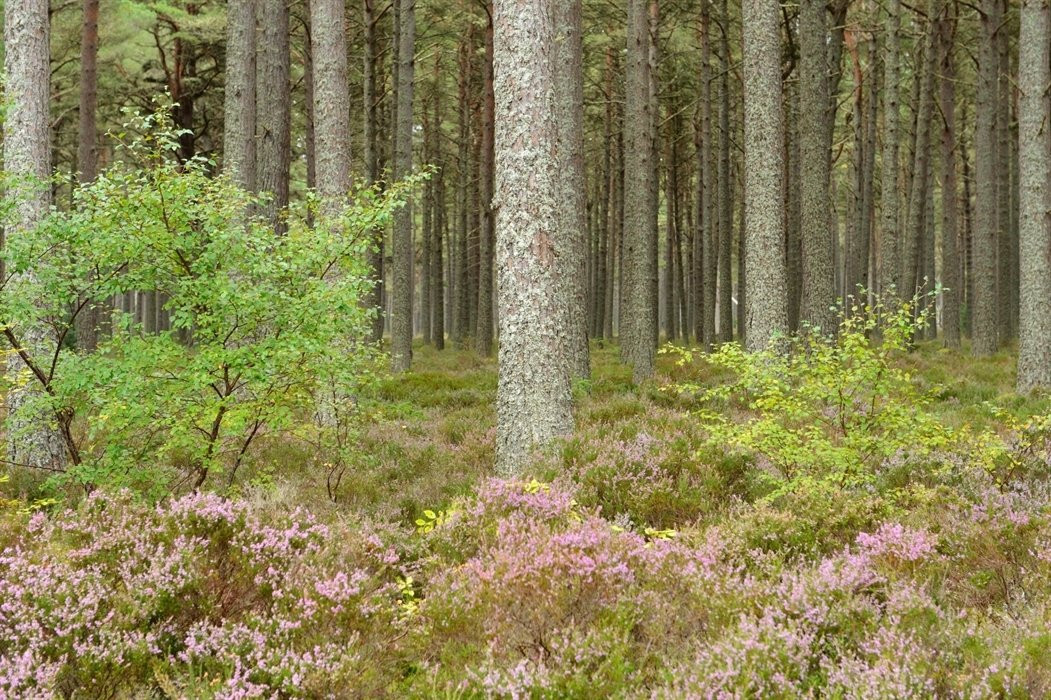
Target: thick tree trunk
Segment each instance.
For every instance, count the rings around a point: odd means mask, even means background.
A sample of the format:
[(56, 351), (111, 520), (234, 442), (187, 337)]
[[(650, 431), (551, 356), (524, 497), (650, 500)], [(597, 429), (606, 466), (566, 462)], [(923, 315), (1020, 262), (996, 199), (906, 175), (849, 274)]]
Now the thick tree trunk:
[(656, 278), (656, 239), (653, 227), (655, 202), (652, 195), (653, 179), (655, 175), (653, 156), (653, 118), (651, 96), (649, 50), (650, 41), (648, 3), (644, 0), (628, 0), (628, 21), (625, 126), (625, 266), (631, 266), (630, 283), (626, 297), (631, 300), (629, 313), (621, 316), (628, 321), (621, 335), (626, 338), (635, 383), (651, 378), (654, 372), (656, 311), (652, 304), (652, 288)]
[(289, 14), (287, 0), (258, 0), (259, 24), (256, 95), (257, 101), (256, 122), (258, 134), (257, 151), (257, 188), (268, 197), (263, 212), (278, 233), (285, 231), (282, 214), (289, 204), (289, 173), (291, 162), (291, 100)]
[(711, 84), (711, 25), (710, 16), (711, 0), (702, 0), (701, 11), (701, 66), (700, 71), (701, 93), (701, 109), (698, 161), (698, 200), (697, 231), (699, 238), (698, 256), (700, 285), (698, 318), (698, 338), (703, 345), (710, 348), (715, 340), (716, 297), (717, 281), (717, 222), (715, 200), (715, 187), (716, 183), (713, 135), (711, 112), (712, 95)]
[(230, 0), (228, 7), (226, 62), (225, 113), (223, 155), (225, 173), (236, 183), (248, 192), (256, 191), (256, 2), (252, 0)]
[[(78, 182), (82, 185), (93, 182), (97, 176), (98, 165), (97, 112), (97, 60), (99, 40), (98, 22), (99, 18), (99, 0), (84, 0), (81, 39), (79, 93), (79, 111), (77, 165), (79, 171)], [(89, 352), (97, 348), (97, 336), (102, 316), (109, 316), (109, 304), (98, 306), (89, 302), (76, 318), (76, 340), (78, 347)]]
[(784, 256), (783, 179), (784, 128), (781, 84), (779, 7), (767, 0), (742, 0), (744, 99), (745, 188), (747, 229), (746, 250), (748, 276), (746, 292), (746, 344), (751, 351), (765, 349), (778, 337), (788, 333), (786, 294), (787, 290)]
[[(5, 101), (6, 111), (3, 122), (3, 165), (5, 173), (13, 179), (10, 187), (16, 190), (11, 222), (5, 233), (8, 240), (37, 225), (47, 216), (50, 205), (51, 150), (49, 136), (50, 61), (48, 0), (7, 0), (4, 4)], [(8, 421), (8, 459), (12, 465), (49, 470), (64, 470), (67, 457), (60, 432), (53, 415), (45, 409), (27, 409), (36, 399), (36, 393), (45, 391), (17, 352), (8, 354), (8, 376), (16, 379), (16, 387), (7, 393)], [(48, 356), (55, 341), (44, 326), (16, 327), (12, 332), (20, 333), (19, 346), (38, 358)], [(31, 277), (32, 271), (21, 273)]]
[[(411, 201), (394, 212), (394, 237), (392, 241), (392, 309), (391, 322), (392, 368), (396, 373), (410, 369), (412, 359), (413, 317), (413, 222)], [(399, 21), (398, 84), (395, 163), (394, 161), (394, 178), (399, 181), (412, 173), (415, 29), (415, 0), (398, 0), (400, 6)]]
[(568, 372), (572, 378), (587, 378), (591, 375), (587, 329), (586, 263), (585, 259), (587, 227), (584, 158), (584, 109), (582, 11), (581, 0), (562, 0), (554, 5), (557, 11), (554, 19), (557, 32), (554, 61), (561, 68), (555, 72), (556, 118), (559, 129), (558, 150), (562, 197), (560, 211), (563, 217), (561, 231), (565, 239), (561, 247), (560, 261), (564, 266), (562, 276), (567, 282), (566, 318)]
[(995, 34), (1000, 21), (999, 0), (983, 0), (981, 7), (978, 68), (978, 82), (976, 90), (975, 139), (975, 181), (976, 189), (973, 264), (974, 276), (973, 332), (972, 351), (977, 356), (991, 355), (998, 348), (997, 297), (997, 269), (996, 265), (998, 241), (997, 200), (996, 115), (998, 59)]
[(1048, 48), (1051, 30), (1047, 0), (1022, 0), (1019, 44), (1019, 123), (1020, 285), (1020, 329), (1017, 385), (1020, 392), (1051, 386), (1051, 229), (1049, 215), (1049, 175), (1051, 168), (1049, 153), (1049, 118), (1047, 92), (1051, 77)]
[(314, 109), (315, 119), (317, 188), (323, 202), (323, 212), (331, 218), (341, 214), (351, 186), (349, 128), (349, 97), (346, 40), (344, 24), (344, 4), (342, 0), (310, 0), (312, 36), (311, 48), (314, 71)]
[(800, 119), (800, 173), (801, 239), (803, 252), (801, 321), (812, 330), (827, 334), (835, 331), (835, 315), (832, 310), (836, 297), (830, 192), (829, 104), (830, 98), (827, 49), (828, 37), (825, 2), (821, 0), (801, 0), (799, 15), (800, 60), (799, 65)]
[(556, 33), (554, 0), (536, 0), (525, 5), (518, 0), (494, 0), (496, 200), (498, 204), (496, 260), (499, 282), (500, 330), (497, 447), (497, 469), (504, 474), (521, 473), (532, 450), (572, 431), (570, 379), (565, 358), (567, 334), (565, 323), (566, 286), (557, 246), (566, 241), (558, 208), (562, 197), (555, 84), (557, 72), (564, 67), (554, 64)]
[(1001, 0), (999, 19), (995, 34), (997, 61), (996, 137), (996, 174), (997, 266), (997, 325), (1000, 345), (1005, 344), (1015, 335), (1014, 312), (1014, 287), (1017, 281), (1013, 252), (1014, 240), (1012, 205), (1012, 189), (1011, 126), (1012, 78), (1010, 70), (1009, 33), (1004, 11), (1008, 8), (1008, 0)]
[(470, 207), (468, 196), (470, 185), (470, 121), (471, 63), (473, 33), (469, 32), (461, 42), (459, 53), (459, 93), (458, 108), (459, 130), (458, 138), (457, 229), (454, 263), (454, 311), (453, 336), (458, 347), (464, 348), (470, 336), (469, 322), (468, 263), (468, 211)]

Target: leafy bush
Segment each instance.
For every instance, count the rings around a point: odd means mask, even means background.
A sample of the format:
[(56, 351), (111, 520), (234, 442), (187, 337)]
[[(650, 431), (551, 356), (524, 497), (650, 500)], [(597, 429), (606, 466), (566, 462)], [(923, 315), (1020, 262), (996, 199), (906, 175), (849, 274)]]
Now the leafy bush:
[[(726, 344), (704, 359), (710, 365), (730, 373), (731, 379), (711, 389), (686, 382), (669, 388), (674, 391), (695, 395), (703, 407), (696, 412), (708, 433), (704, 445), (740, 451), (758, 460), (774, 493), (823, 482), (838, 487), (859, 487), (870, 483), (889, 460), (904, 457), (915, 463), (953, 445), (956, 438), (928, 410), (931, 399), (915, 387), (911, 376), (893, 361), (910, 347), (915, 331), (925, 323), (925, 312), (916, 317), (913, 303), (890, 309), (881, 306), (856, 308), (844, 317), (837, 335), (805, 334), (764, 351), (748, 353), (738, 344)], [(694, 360), (690, 349), (673, 348), (685, 363)]]
[[(382, 195), (370, 190), (358, 191), (340, 218), (308, 225), (308, 208), (288, 211), (286, 233), (277, 236), (268, 223), (250, 214), (257, 202), (226, 179), (213, 177), (210, 164), (200, 158), (180, 165), (170, 156), (178, 140), (161, 116), (134, 119), (129, 128), (146, 134), (126, 144), (128, 167), (116, 165), (78, 193), (71, 211), (53, 213), (41, 227), (8, 237), (3, 254), (6, 272), (0, 292), (0, 316), (11, 320), (4, 331), (10, 346), (24, 350), (31, 371), (14, 382), (35, 384), (40, 389), (9, 425), (48, 415), (63, 428), (69, 468), (63, 477), (93, 485), (105, 484), (158, 490), (177, 476), (196, 487), (223, 470), (230, 481), (258, 439), (313, 421), (320, 431), (339, 425), (344, 431), (331, 439), (311, 433), (313, 441), (345, 444), (345, 424), (354, 411), (354, 394), (370, 375), (373, 352), (364, 342), (371, 312), (358, 303), (370, 283), (364, 265), (371, 230), (383, 223), (406, 190), (395, 186)], [(129, 315), (112, 308), (112, 298), (139, 290), (160, 294), (172, 329), (148, 333)], [(96, 352), (78, 352), (72, 348), (77, 320), (91, 308), (98, 308), (108, 328)], [(31, 328), (48, 329), (44, 344), (22, 344)]]

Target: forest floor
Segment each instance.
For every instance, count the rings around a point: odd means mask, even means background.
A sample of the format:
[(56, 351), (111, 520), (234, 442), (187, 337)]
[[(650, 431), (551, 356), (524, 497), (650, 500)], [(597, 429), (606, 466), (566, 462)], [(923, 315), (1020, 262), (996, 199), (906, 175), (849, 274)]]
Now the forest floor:
[[(687, 362), (662, 352), (656, 382), (636, 389), (614, 346), (592, 345), (593, 377), (574, 386), (577, 429), (568, 439), (535, 458), (514, 481), (494, 478), (496, 362), (465, 352), (418, 347), (411, 373), (378, 379), (358, 400), (366, 419), (336, 489), (320, 456), (277, 441), (247, 470), (233, 500), (202, 492), (152, 507), (129, 497), (93, 495), (71, 512), (0, 517), (0, 620), (13, 636), (0, 642), (0, 697), (50, 697), (33, 689), (89, 689), (85, 697), (408, 697), (412, 698), (799, 697), (1051, 697), (1051, 396), (1017, 396), (1011, 350), (980, 360), (924, 342), (912, 352), (892, 357), (922, 401), (915, 422), (938, 426), (928, 451), (896, 453), (849, 480), (801, 470), (788, 479), (759, 454), (712, 443), (697, 395), (729, 378), (700, 355)], [(736, 405), (729, 416), (743, 426), (749, 412)]]

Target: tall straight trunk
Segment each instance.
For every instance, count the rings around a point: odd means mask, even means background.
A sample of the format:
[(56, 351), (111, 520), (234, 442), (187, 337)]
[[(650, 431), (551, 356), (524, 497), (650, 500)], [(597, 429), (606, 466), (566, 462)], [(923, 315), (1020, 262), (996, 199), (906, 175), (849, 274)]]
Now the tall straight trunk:
[[(420, 330), (424, 344), (432, 344), (432, 318), (433, 280), (431, 276), (432, 267), (431, 262), (433, 249), (435, 210), (435, 192), (433, 179), (429, 179), (424, 185), (424, 192), (422, 204), (422, 231), (420, 273)], [(423, 162), (427, 165), (433, 164), (435, 159), (434, 132), (429, 108), (424, 108), (422, 115), (422, 124), (424, 145)]]
[(724, 342), (730, 342), (733, 338), (732, 273), (733, 206), (730, 172), (730, 77), (729, 33), (730, 19), (727, 0), (722, 0), (720, 11), (719, 107), (718, 112), (719, 121), (718, 200), (719, 244), (718, 258), (719, 316), (719, 337)]
[(794, 333), (798, 330), (801, 310), (802, 280), (801, 202), (800, 127), (799, 91), (797, 89), (785, 99), (791, 110), (786, 137), (784, 165), (785, 171), (784, 176), (787, 186), (784, 195), (786, 199), (784, 216), (786, 229), (785, 256), (788, 280), (787, 285), (787, 307), (789, 331)]
[[(50, 56), (48, 0), (5, 0), (4, 11), (5, 117), (3, 121), (3, 167), (16, 188), (11, 223), (5, 233), (8, 240), (38, 225), (47, 216), (51, 201), (48, 179), (51, 171), (51, 145), (49, 139)], [(8, 458), (11, 465), (62, 471), (67, 463), (59, 426), (47, 410), (27, 411), (26, 406), (38, 400), (43, 388), (30, 376), (30, 369), (17, 352), (8, 355), (7, 368), (9, 377), (29, 377), (28, 384), (14, 388), (7, 393), (8, 423)], [(50, 355), (54, 341), (45, 326), (16, 327), (8, 332), (22, 334), (17, 338), (18, 346), (39, 359)], [(16, 274), (32, 279), (32, 270)]]
[(490, 0), (486, 9), (488, 17), (485, 32), (485, 55), (483, 60), (482, 101), (480, 209), (482, 218), (482, 223), (479, 238), (479, 254), (477, 328), (475, 339), (475, 349), (482, 356), (492, 355), (493, 345), (492, 327), (493, 323), (492, 305), (493, 293), (493, 245), (495, 237), (495, 212), (493, 208), (495, 156), (494, 151), (494, 115), (495, 109), (493, 89), (493, 47), (492, 0)]
[(890, 0), (887, 4), (886, 35), (886, 47), (884, 53), (884, 121), (883, 150), (881, 162), (881, 223), (879, 252), (880, 258), (880, 287), (883, 295), (900, 294), (899, 274), (901, 266), (899, 248), (899, 195), (898, 191), (900, 110), (899, 97), (900, 24), (901, 0)]
[(828, 36), (825, 1), (821, 0), (801, 0), (799, 15), (800, 58), (799, 63), (800, 122), (800, 173), (801, 239), (803, 252), (801, 321), (815, 331), (830, 333), (835, 331), (835, 315), (832, 311), (836, 294), (830, 192), (830, 145), (828, 139), (829, 100), (828, 61), (827, 52)]
[[(99, 18), (99, 0), (83, 0), (79, 88), (79, 111), (77, 164), (79, 172), (78, 181), (81, 185), (93, 182), (97, 176), (98, 167), (97, 124), (97, 61), (99, 38), (98, 22)], [(76, 329), (77, 346), (89, 352), (96, 349), (99, 327), (104, 315), (108, 320), (109, 312), (108, 304), (97, 305), (89, 302), (81, 311), (77, 318)]]
[[(611, 199), (610, 228), (607, 263), (606, 290), (606, 308), (604, 314), (604, 337), (612, 339), (619, 330), (614, 328), (615, 313), (619, 290), (617, 282), (619, 269), (621, 272), (620, 285), (623, 285), (621, 254), (623, 243), (623, 208), (624, 204), (623, 191), (623, 138), (622, 119), (618, 119), (614, 166), (611, 173), (613, 180)], [(618, 111), (618, 117), (623, 116)]]
[(700, 29), (701, 53), (700, 81), (701, 85), (700, 124), (698, 159), (698, 211), (696, 222), (699, 245), (696, 249), (698, 256), (700, 287), (699, 299), (700, 305), (697, 316), (699, 341), (709, 348), (715, 339), (716, 285), (717, 281), (716, 222), (714, 201), (716, 177), (714, 172), (713, 133), (711, 122), (711, 25), (710, 16), (711, 0), (702, 0)]
[(231, 0), (228, 5), (226, 63), (226, 78), (224, 111), (225, 115), (223, 152), (225, 172), (235, 183), (248, 192), (256, 192), (256, 2), (252, 0)]
[(590, 378), (590, 362), (587, 330), (586, 251), (587, 239), (584, 137), (583, 117), (584, 107), (582, 10), (581, 0), (563, 0), (555, 3), (556, 13), (554, 20), (556, 32), (554, 61), (560, 68), (555, 74), (556, 119), (558, 126), (558, 149), (562, 199), (560, 210), (563, 219), (561, 223), (562, 251), (558, 261), (565, 267), (561, 273), (567, 287), (565, 331), (567, 346), (566, 355), (569, 375), (574, 378)]
[(875, 169), (877, 145), (877, 128), (879, 109), (879, 82), (878, 59), (879, 54), (877, 37), (873, 35), (866, 43), (870, 83), (865, 109), (864, 136), (862, 169), (860, 182), (861, 192), (861, 226), (858, 279), (862, 287), (869, 293), (863, 301), (870, 295), (876, 283), (876, 276), (872, 274), (875, 246), (873, 242), (875, 230)]
[(263, 212), (277, 232), (286, 230), (281, 215), (288, 205), (291, 156), (291, 98), (289, 12), (286, 0), (257, 0), (259, 33), (257, 52), (257, 66), (258, 74), (256, 94), (257, 102), (256, 122), (258, 135), (257, 148), (257, 185), (260, 192), (268, 195)]
[[(935, 198), (934, 194), (935, 188), (934, 169), (933, 163), (928, 165), (925, 204), (923, 249), (923, 264), (920, 270), (924, 292), (931, 292), (935, 289), (937, 281), (936, 248)], [(932, 312), (928, 317), (925, 329), (925, 337), (929, 340), (937, 339), (938, 327), (937, 314)], [(935, 300), (931, 298), (932, 305)]]
[(1008, 28), (1005, 22), (1005, 11), (1008, 7), (1008, 0), (1001, 0), (1000, 17), (995, 35), (997, 62), (996, 137), (996, 173), (997, 267), (997, 308), (998, 334), (1000, 343), (1005, 344), (1014, 336), (1015, 330), (1013, 305), (1014, 293), (1013, 289), (1017, 279), (1012, 252), (1014, 235), (1011, 208), (1012, 197), (1011, 128), (1012, 77), (1010, 73), (1009, 40)]
[(521, 473), (532, 450), (572, 431), (570, 379), (565, 358), (565, 322), (566, 286), (557, 246), (565, 242), (558, 206), (562, 196), (556, 99), (557, 72), (563, 68), (552, 60), (558, 51), (552, 44), (558, 35), (554, 20), (557, 0), (539, 0), (525, 13), (517, 0), (494, 0), (496, 197), (500, 205), (496, 247), (500, 315), (499, 383), (497, 395), (497, 470), (504, 474)]
[(782, 211), (784, 196), (783, 166), (784, 128), (781, 82), (779, 7), (765, 0), (742, 0), (744, 99), (745, 194), (747, 228), (746, 251), (748, 274), (746, 292), (746, 323), (745, 336), (748, 350), (764, 350), (778, 337), (788, 332), (786, 295), (787, 291), (784, 251), (785, 232)]
[(347, 60), (347, 47), (344, 24), (344, 4), (342, 0), (310, 0), (312, 39), (311, 48), (314, 71), (314, 111), (315, 119), (317, 188), (322, 201), (323, 213), (330, 218), (341, 215), (351, 186), (349, 128), (349, 98)]
[(650, 40), (648, 6), (647, 0), (628, 0), (628, 19), (625, 124), (625, 266), (631, 265), (630, 286), (625, 298), (630, 300), (630, 313), (621, 317), (628, 320), (622, 332), (629, 349), (628, 357), (633, 366), (633, 379), (637, 384), (653, 376), (655, 356), (654, 328), (656, 324), (656, 309), (652, 308), (652, 284), (656, 277), (656, 243), (653, 227), (655, 201), (652, 196), (653, 179), (655, 174), (653, 158), (653, 122), (650, 79), (649, 44)]
[(1022, 0), (1019, 46), (1019, 108), (1020, 302), (1019, 352), (1017, 385), (1020, 392), (1051, 386), (1051, 229), (1049, 217), (1049, 178), (1051, 163), (1049, 155), (1049, 117), (1047, 91), (1051, 78), (1048, 49), (1051, 30), (1047, 0)]
[(604, 92), (605, 98), (603, 146), (603, 162), (601, 195), (603, 204), (600, 225), (600, 236), (596, 259), (596, 272), (595, 295), (593, 299), (595, 310), (595, 322), (593, 332), (594, 337), (607, 338), (606, 321), (607, 296), (610, 292), (609, 279), (613, 273), (609, 264), (609, 256), (611, 247), (612, 217), (615, 211), (613, 158), (614, 144), (613, 124), (614, 116), (613, 88), (614, 74), (614, 56), (613, 47), (609, 46), (605, 56)]
[[(313, 190), (316, 186), (316, 143), (314, 105), (314, 72), (311, 48), (311, 35), (309, 17), (303, 19), (304, 29), (304, 48), (302, 61), (305, 109), (304, 140), (304, 151), (306, 170), (306, 188)], [(312, 215), (308, 213), (311, 224), (313, 220)]]
[(995, 35), (1000, 22), (999, 0), (983, 0), (981, 4), (979, 48), (974, 142), (976, 196), (973, 259), (974, 281), (973, 328), (972, 352), (977, 356), (991, 355), (998, 348), (997, 297), (997, 272), (996, 263), (998, 243), (997, 200), (996, 114), (998, 58)]
[(453, 286), (455, 295), (453, 333), (457, 347), (464, 348), (470, 336), (470, 323), (468, 281), (468, 210), (470, 206), (468, 197), (471, 177), (469, 140), (471, 136), (470, 117), (471, 72), (473, 32), (469, 31), (461, 41), (459, 52), (459, 97), (458, 106), (459, 132), (458, 137), (457, 228)]
[(478, 100), (472, 96), (471, 108), (470, 173), (468, 193), (467, 226), (468, 233), (467, 248), (468, 334), (473, 339), (478, 335), (479, 282), (479, 244), (482, 215), (479, 204), (480, 200), (481, 140), (481, 113)]
[[(676, 324), (674, 298), (674, 239), (675, 235), (673, 178), (672, 173), (674, 166), (671, 153), (671, 142), (675, 137), (675, 133), (670, 133), (664, 140), (665, 180), (665, 218), (664, 273), (661, 279), (663, 304), (663, 318), (662, 323), (667, 341), (672, 341), (676, 339)], [(673, 111), (675, 107), (669, 106), (668, 112)]]
[[(737, 262), (737, 301), (736, 314), (738, 342), (742, 344), (746, 343), (747, 308), (746, 303), (747, 276), (746, 257), (746, 209), (742, 181), (741, 189), (741, 196), (738, 201), (738, 215)], [(741, 177), (739, 160), (738, 162), (738, 175)]]
[(77, 153), (78, 181), (82, 184), (93, 182), (97, 176), (98, 166), (97, 111), (97, 60), (99, 44), (99, 0), (83, 0), (83, 10), (80, 57), (78, 147)]
[(863, 240), (866, 234), (864, 223), (865, 212), (863, 202), (865, 185), (863, 180), (867, 155), (865, 139), (866, 127), (866, 107), (868, 91), (865, 81), (860, 49), (856, 33), (852, 32), (846, 36), (853, 69), (854, 87), (852, 106), (853, 151), (850, 162), (850, 172), (853, 189), (849, 196), (848, 223), (845, 245), (845, 264), (844, 297), (857, 298), (859, 286), (863, 288), (863, 269), (867, 269), (867, 241)]
[(941, 204), (942, 208), (941, 279), (944, 290), (942, 296), (942, 316), (943, 338), (946, 348), (960, 348), (960, 306), (962, 283), (958, 248), (957, 211), (958, 194), (956, 170), (956, 143), (955, 92), (956, 68), (954, 53), (955, 25), (956, 21), (955, 2), (942, 0), (942, 13), (937, 20), (940, 52), (939, 110), (942, 117), (940, 152), (942, 175)]
[[(413, 320), (413, 221), (411, 202), (395, 211), (392, 247), (392, 313), (391, 318), (392, 368), (396, 373), (410, 369), (412, 358)], [(394, 178), (399, 181), (412, 173), (414, 76), (415, 64), (415, 0), (398, 0), (400, 6), (399, 21), (399, 43), (397, 79), (398, 89), (397, 101), (396, 148), (394, 166)]]
[[(369, 186), (375, 185), (379, 179), (378, 107), (379, 99), (377, 92), (378, 19), (376, 12), (376, 0), (363, 0), (364, 50), (363, 83), (364, 133), (364, 151), (366, 182)], [(372, 244), (369, 254), (369, 268), (372, 284), (365, 302), (368, 307), (374, 310), (371, 339), (375, 343), (379, 343), (383, 336), (384, 324), (383, 301), (384, 277), (384, 230), (382, 226), (374, 228)]]
[(922, 286), (923, 268), (921, 264), (921, 245), (924, 239), (924, 226), (927, 203), (928, 172), (931, 167), (930, 156), (930, 137), (933, 108), (934, 76), (936, 61), (933, 24), (928, 24), (924, 35), (923, 50), (923, 62), (917, 77), (919, 86), (915, 128), (915, 145), (913, 152), (911, 191), (908, 200), (906, 226), (902, 232), (901, 245), (902, 272), (899, 288), (903, 298), (911, 299)]

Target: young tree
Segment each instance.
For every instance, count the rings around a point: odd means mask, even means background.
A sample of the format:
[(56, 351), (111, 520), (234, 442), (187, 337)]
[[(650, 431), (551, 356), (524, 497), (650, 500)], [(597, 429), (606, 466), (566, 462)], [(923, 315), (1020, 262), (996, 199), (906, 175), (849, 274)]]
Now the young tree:
[(779, 335), (787, 334), (787, 287), (784, 255), (785, 226), (782, 210), (784, 199), (783, 165), (784, 133), (781, 81), (779, 7), (768, 0), (742, 0), (744, 98), (745, 199), (747, 284), (745, 301), (747, 321), (745, 334), (749, 350), (765, 350)]
[[(5, 174), (12, 179), (9, 192), (13, 203), (13, 219), (5, 234), (10, 239), (38, 225), (47, 215), (50, 205), (51, 148), (49, 138), (50, 38), (48, 0), (6, 0), (4, 7), (5, 96), (7, 109), (3, 123), (3, 162)], [(32, 371), (25, 358), (36, 350), (53, 344), (44, 326), (34, 326), (22, 329), (22, 337), (13, 337), (18, 330), (9, 326), (3, 330), (11, 346), (21, 350), (9, 356), (7, 372), (17, 385), (7, 395), (8, 412), (12, 417), (8, 425), (8, 459), (10, 464), (53, 471), (62, 469), (65, 462), (64, 444), (55, 422), (46, 410), (25, 410), (37, 402), (35, 380), (18, 387), (20, 377)]]
[(498, 204), (496, 259), (498, 279), (500, 340), (497, 403), (497, 469), (506, 475), (519, 472), (532, 449), (572, 430), (570, 380), (566, 369), (565, 284), (558, 246), (564, 240), (558, 208), (562, 199), (556, 97), (556, 71), (564, 69), (554, 63), (556, 0), (494, 0), (494, 21), (496, 200)]
[(1017, 384), (1019, 391), (1025, 392), (1037, 387), (1051, 387), (1051, 228), (1049, 224), (1049, 175), (1051, 168), (1049, 153), (1049, 117), (1047, 92), (1051, 77), (1049, 66), (1049, 43), (1050, 35), (1048, 0), (1023, 0), (1021, 8), (1021, 24), (1019, 42), (1019, 102), (1020, 264), (1020, 328)]
[[(405, 371), (410, 369), (412, 358), (413, 322), (413, 225), (411, 205), (407, 205), (396, 211), (392, 244), (393, 267), (392, 272), (392, 307), (391, 316), (392, 364), (394, 371)], [(398, 86), (397, 103), (396, 146), (394, 173), (396, 179), (407, 177), (412, 171), (414, 79), (415, 65), (415, 0), (397, 0), (400, 4), (399, 20), (399, 41), (397, 82)]]

